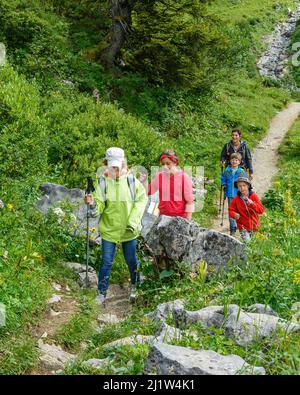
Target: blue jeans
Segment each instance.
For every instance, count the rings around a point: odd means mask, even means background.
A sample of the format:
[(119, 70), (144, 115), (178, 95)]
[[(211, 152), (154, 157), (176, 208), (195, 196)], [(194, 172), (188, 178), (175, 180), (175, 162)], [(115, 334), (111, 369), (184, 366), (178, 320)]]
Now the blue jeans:
[[(116, 249), (116, 243), (108, 241), (102, 239), (102, 256), (99, 274), (98, 288), (101, 293), (106, 294), (109, 286), (109, 281), (111, 269), (114, 260)], [(137, 242), (135, 238), (134, 240), (123, 242), (122, 245), (123, 254), (128, 267), (130, 273), (131, 283), (133, 285), (140, 282), (140, 275), (137, 271), (139, 267), (139, 263), (138, 259), (136, 255), (136, 246)]]
[[(233, 218), (229, 218), (230, 230), (231, 231), (235, 231), (237, 230), (237, 226), (236, 222)], [(233, 199), (233, 197), (227, 197), (228, 203), (228, 208), (230, 204)]]

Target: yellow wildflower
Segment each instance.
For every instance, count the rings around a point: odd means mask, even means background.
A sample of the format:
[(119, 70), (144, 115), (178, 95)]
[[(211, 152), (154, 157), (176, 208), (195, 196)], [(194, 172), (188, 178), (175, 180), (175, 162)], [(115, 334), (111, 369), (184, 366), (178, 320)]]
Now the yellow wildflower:
[(7, 206), (8, 209), (10, 210), (14, 209), (14, 205), (10, 203), (8, 203)]
[(291, 190), (287, 190), (284, 195), (284, 212), (287, 216), (294, 217), (296, 214), (296, 212), (292, 206)]
[(294, 274), (293, 282), (298, 283), (300, 283), (300, 270), (296, 270)]
[(258, 232), (259, 233), (256, 233), (255, 237), (257, 238), (255, 239), (262, 240), (266, 240), (267, 238), (267, 236), (263, 234)]
[(95, 229), (97, 228), (93, 227), (89, 230), (93, 233), (97, 230)]

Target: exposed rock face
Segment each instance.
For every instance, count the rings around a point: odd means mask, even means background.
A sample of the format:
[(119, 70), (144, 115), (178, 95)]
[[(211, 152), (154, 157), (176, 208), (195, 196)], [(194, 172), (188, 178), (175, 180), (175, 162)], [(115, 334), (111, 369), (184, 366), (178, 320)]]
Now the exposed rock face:
[(168, 269), (174, 261), (180, 261), (189, 264), (193, 267), (201, 258), (209, 264), (213, 266), (215, 270), (225, 267), (232, 258), (241, 260), (244, 259), (243, 253), (244, 245), (234, 238), (216, 231), (199, 227), (195, 222), (179, 217), (160, 216), (156, 220), (150, 231), (145, 236), (145, 242), (151, 252), (156, 258), (158, 262), (164, 262), (165, 266), (159, 263), (159, 270)]
[(155, 342), (151, 348), (145, 368), (145, 373), (152, 373), (166, 375), (225, 375), (248, 374), (258, 374), (265, 375), (265, 370), (261, 367), (255, 367), (248, 364), (240, 357), (236, 355), (231, 355), (223, 356), (213, 351), (207, 350), (195, 350), (184, 347), (174, 346), (161, 343)]
[(287, 69), (285, 64), (289, 56), (288, 51), (288, 47), (291, 36), (295, 29), (297, 21), (300, 19), (300, 5), (294, 13), (290, 13), (289, 19), (285, 22), (280, 24), (276, 27), (275, 32), (270, 36), (266, 38), (268, 44), (268, 48), (258, 62), (257, 66), (261, 75), (267, 77), (274, 79), (280, 79), (287, 73)]

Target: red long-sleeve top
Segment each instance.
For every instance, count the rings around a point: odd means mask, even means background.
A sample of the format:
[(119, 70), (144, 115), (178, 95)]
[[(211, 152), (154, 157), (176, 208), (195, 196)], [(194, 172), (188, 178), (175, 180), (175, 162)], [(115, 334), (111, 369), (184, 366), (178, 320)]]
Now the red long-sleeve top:
[(159, 199), (160, 201), (158, 207), (160, 211), (160, 215), (175, 216), (180, 216), (186, 218), (186, 212), (194, 212), (194, 199), (192, 183), (191, 179), (183, 170), (171, 175), (166, 172), (162, 171), (156, 174), (149, 187), (148, 195), (153, 195), (158, 189), (159, 193)]
[[(238, 229), (245, 229), (251, 231), (257, 230), (260, 225), (258, 215), (263, 214), (265, 210), (258, 196), (254, 192), (250, 192), (249, 197), (254, 203), (245, 202), (241, 197), (240, 193), (237, 194), (231, 202), (229, 206), (229, 216), (234, 219), (236, 219)], [(235, 218), (236, 213), (240, 215), (240, 218), (238, 219)]]

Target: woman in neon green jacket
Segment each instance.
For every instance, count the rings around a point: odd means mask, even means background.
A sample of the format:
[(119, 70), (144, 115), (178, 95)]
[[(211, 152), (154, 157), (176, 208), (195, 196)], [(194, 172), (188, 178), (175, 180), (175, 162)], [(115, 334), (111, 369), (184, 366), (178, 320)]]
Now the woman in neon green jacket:
[(105, 160), (106, 158), (107, 169), (101, 178), (99, 178), (97, 186), (92, 195), (86, 195), (85, 202), (90, 205), (94, 215), (100, 215), (99, 230), (102, 240), (102, 256), (99, 274), (98, 290), (99, 292), (95, 302), (100, 304), (104, 303), (109, 285), (109, 280), (111, 268), (114, 260), (117, 243), (122, 243), (122, 248), (124, 257), (130, 271), (131, 285), (130, 300), (134, 302), (136, 295), (136, 284), (139, 283), (139, 273), (137, 273), (139, 263), (136, 253), (136, 241), (141, 229), (141, 220), (148, 200), (144, 186), (127, 171), (124, 152), (121, 148), (111, 147), (106, 152)]

